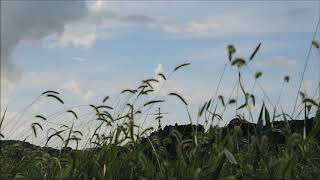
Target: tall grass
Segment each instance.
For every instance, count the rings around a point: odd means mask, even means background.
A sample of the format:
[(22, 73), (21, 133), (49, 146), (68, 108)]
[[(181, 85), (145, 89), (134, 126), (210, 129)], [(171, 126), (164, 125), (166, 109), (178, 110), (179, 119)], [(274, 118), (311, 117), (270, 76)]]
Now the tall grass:
[[(254, 59), (261, 46), (261, 42), (253, 51), (248, 60), (236, 57), (236, 47), (230, 44), (227, 48), (229, 66), (237, 69), (236, 82), (230, 96), (226, 98), (221, 95), (215, 96), (209, 99), (200, 107), (197, 116), (197, 124), (203, 119), (205, 131), (201, 131), (198, 126), (193, 126), (189, 137), (175, 129), (164, 137), (151, 134), (155, 129), (162, 130), (161, 120), (166, 113), (161, 112), (161, 105), (174, 98), (185, 108), (191, 125), (195, 122), (190, 114), (188, 102), (179, 92), (171, 92), (163, 96), (159, 93), (164, 85), (160, 86), (159, 90), (155, 91), (154, 85), (160, 83), (158, 79), (151, 78), (143, 80), (136, 88), (123, 90), (115, 102), (121, 101), (120, 97), (125, 97), (124, 105), (118, 105), (109, 101), (109, 96), (104, 97), (101, 104), (86, 106), (92, 109), (93, 117), (83, 124), (76, 123), (83, 116), (76, 113), (75, 108), (70, 108), (63, 111), (74, 118), (62, 124), (53, 122), (56, 115), (46, 117), (42, 115), (34, 115), (38, 121), (32, 122), (29, 129), (24, 130), (18, 135), (24, 137), (31, 132), (31, 138), (42, 138), (44, 148), (31, 149), (22, 143), (16, 143), (12, 145), (5, 145), (5, 141), (1, 141), (0, 179), (168, 179), (317, 179), (320, 174), (320, 112), (319, 97), (311, 97), (301, 92), (301, 104), (304, 115), (304, 133), (292, 133), (289, 122), (296, 119), (285, 112), (278, 104), (283, 93), (285, 83), (289, 83), (289, 76), (284, 77), (277, 101), (269, 107), (263, 101), (261, 108), (254, 108), (257, 104), (256, 92), (261, 90), (267, 101), (271, 101), (258, 79), (263, 75), (260, 71), (253, 73), (250, 68), (250, 63), (254, 63)], [(214, 121), (223, 121), (223, 114), (227, 108), (235, 109), (235, 117), (249, 125), (248, 121), (257, 122), (252, 133), (250, 128), (243, 129), (240, 124), (231, 129), (214, 126)], [(61, 104), (65, 103), (57, 91), (47, 91), (41, 94), (40, 98), (48, 98)], [(185, 63), (175, 67), (170, 75), (162, 74), (157, 75), (167, 83), (172, 75), (191, 63)], [(250, 72), (254, 79), (254, 84), (250, 89), (246, 86), (242, 75), (244, 71)], [(158, 122), (158, 127), (144, 127), (146, 119)], [(314, 123), (310, 131), (306, 132), (306, 122), (313, 116)], [(275, 126), (275, 120), (285, 120), (285, 127), (281, 129)], [(2, 125), (6, 118), (4, 113), (0, 123), (1, 136), (2, 140), (8, 135), (3, 133)], [(49, 147), (59, 145), (62, 149), (57, 153)], [(81, 130), (85, 125), (93, 129), (88, 133)], [(252, 110), (259, 110), (258, 118), (254, 119)], [(236, 99), (231, 97), (235, 90), (239, 91)], [(280, 136), (285, 138), (281, 143), (276, 142)], [(154, 114), (150, 114), (150, 110), (159, 110)], [(219, 112), (217, 107), (221, 107), (223, 111)], [(254, 89), (256, 85), (260, 86), (258, 90)], [(315, 48), (319, 46), (313, 41)], [(43, 135), (39, 137), (41, 131)], [(43, 136), (46, 131), (47, 135)]]

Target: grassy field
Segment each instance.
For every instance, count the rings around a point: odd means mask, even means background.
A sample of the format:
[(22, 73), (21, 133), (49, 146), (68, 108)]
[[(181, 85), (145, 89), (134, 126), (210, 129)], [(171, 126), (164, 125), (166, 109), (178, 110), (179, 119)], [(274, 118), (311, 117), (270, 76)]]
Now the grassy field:
[[(278, 103), (285, 85), (291, 80), (289, 76), (284, 76), (277, 104), (272, 104), (267, 95), (261, 107), (255, 108), (257, 99), (253, 93), (254, 88), (249, 90), (245, 88), (242, 74), (244, 70), (248, 70), (254, 76), (255, 84), (264, 95), (263, 85), (258, 81), (263, 72), (251, 72), (249, 64), (254, 63), (254, 57), (259, 51), (260, 43), (253, 51), (249, 59), (236, 58), (236, 49), (232, 44), (227, 47), (228, 58), (227, 65), (232, 66), (238, 70), (237, 83), (234, 89), (238, 89), (241, 102), (231, 98), (216, 94), (199, 107), (197, 119), (191, 119), (188, 103), (180, 93), (172, 92), (166, 94), (175, 98), (186, 110), (191, 124), (202, 117), (205, 123), (201, 125), (195, 124), (178, 128), (161, 128), (163, 116), (158, 104), (165, 104), (165, 100), (154, 89), (154, 84), (160, 83), (158, 79), (151, 78), (143, 80), (138, 88), (124, 90), (120, 93), (133, 97), (134, 101), (126, 104), (116, 116), (111, 111), (118, 107), (107, 105), (109, 97), (105, 97), (100, 105), (89, 105), (95, 112), (95, 121), (100, 122), (90, 135), (86, 135), (72, 125), (62, 124), (56, 128), (48, 129), (46, 140), (43, 147), (34, 146), (22, 141), (1, 141), (0, 162), (0, 179), (7, 179), (142, 179), (255, 179), (319, 179), (320, 171), (320, 93), (311, 96), (299, 91), (294, 113), (284, 112)], [(146, 127), (137, 125), (138, 115), (150, 113), (150, 109), (157, 109), (159, 113), (154, 118), (158, 123), (157, 127)], [(212, 126), (214, 122), (224, 120), (221, 112), (216, 110), (219, 105), (222, 109), (234, 108), (236, 112), (233, 123), (225, 127)], [(35, 139), (39, 136), (39, 132), (44, 130), (49, 120), (41, 115), (35, 115), (38, 120), (29, 125)], [(158, 74), (159, 78), (166, 82), (174, 73), (188, 67), (189, 62), (175, 67), (171, 74)], [(56, 91), (46, 91), (39, 97), (51, 98), (63, 104), (63, 100)], [(300, 114), (303, 118), (301, 127), (294, 128), (291, 122), (295, 121)], [(47, 147), (53, 141), (61, 143), (62, 150), (58, 150)], [(76, 120), (79, 116), (71, 109), (67, 110)], [(319, 42), (313, 41), (313, 48), (319, 50)], [(258, 118), (254, 119), (252, 113), (258, 108)], [(6, 120), (6, 113), (3, 114), (0, 126)], [(84, 148), (77, 148), (80, 143), (85, 144)], [(5, 138), (7, 134), (1, 134), (1, 139)], [(219, 78), (222, 79), (224, 71)], [(282, 123), (279, 127), (279, 119)], [(220, 86), (219, 82), (216, 93)]]

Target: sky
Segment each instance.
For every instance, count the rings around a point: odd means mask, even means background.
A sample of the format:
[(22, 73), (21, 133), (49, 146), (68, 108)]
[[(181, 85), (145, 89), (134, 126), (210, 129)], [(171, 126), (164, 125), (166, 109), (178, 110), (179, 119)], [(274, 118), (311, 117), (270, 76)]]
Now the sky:
[[(320, 32), (315, 33), (320, 14), (320, 1), (200, 1), (156, 1), (152, 2), (140, 1), (51, 1), (47, 2), (35, 1), (1, 1), (1, 116), (7, 110), (7, 119), (4, 123), (9, 138), (21, 139), (30, 128), (36, 114), (42, 114), (46, 116), (55, 115), (52, 121), (69, 123), (70, 116), (60, 113), (67, 109), (72, 109), (81, 115), (78, 128), (86, 128), (91, 111), (87, 104), (100, 104), (104, 96), (110, 96), (110, 105), (118, 105), (119, 109), (115, 114), (121, 113), (121, 103), (125, 103), (127, 96), (118, 94), (124, 89), (136, 88), (143, 79), (152, 78), (159, 78), (158, 73), (170, 74), (176, 65), (184, 63), (192, 63), (174, 74), (166, 81), (160, 80), (161, 85), (156, 88), (161, 98), (170, 92), (177, 92), (186, 99), (194, 123), (203, 121), (196, 118), (200, 106), (214, 94), (225, 65), (228, 61), (226, 46), (233, 44), (236, 49), (236, 56), (247, 60), (260, 42), (262, 46), (250, 66), (250, 70), (243, 70), (243, 85), (255, 93), (257, 104), (267, 101), (267, 95), (274, 105), (279, 95), (284, 76), (290, 76), (290, 82), (284, 85), (280, 103), (284, 111), (292, 111), (304, 67), (314, 35), (316, 40), (320, 40)], [(312, 47), (301, 90), (313, 98), (320, 81), (320, 51)], [(167, 113), (162, 124), (184, 124), (189, 122), (185, 107), (177, 99), (166, 97), (167, 102), (160, 107)], [(229, 96), (238, 77), (236, 68), (228, 65), (217, 95)], [(57, 90), (66, 104), (61, 105), (51, 99), (43, 98), (30, 105), (45, 90)], [(258, 83), (263, 86), (264, 94), (257, 84), (253, 90), (254, 79), (253, 73), (260, 70), (263, 74)], [(145, 126), (157, 125), (152, 116), (139, 118), (140, 123), (146, 119)], [(220, 125), (226, 124), (235, 114), (234, 108), (224, 114), (225, 120)], [(259, 112), (258, 104), (254, 109)], [(149, 111), (154, 114), (156, 108)]]

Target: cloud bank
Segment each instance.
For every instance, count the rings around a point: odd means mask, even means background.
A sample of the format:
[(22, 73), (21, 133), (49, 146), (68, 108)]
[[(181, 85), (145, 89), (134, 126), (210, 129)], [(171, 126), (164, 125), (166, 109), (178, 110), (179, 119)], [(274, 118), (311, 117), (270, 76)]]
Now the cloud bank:
[(76, 21), (87, 15), (88, 11), (85, 1), (58, 1), (48, 1), (44, 2), (36, 1), (1, 1), (1, 78), (3, 78), (12, 81), (19, 79), (20, 74), (19, 70), (15, 65), (13, 61), (13, 52), (18, 44), (23, 41), (34, 41), (39, 40), (53, 34), (62, 34), (66, 25), (71, 22)]
[(288, 66), (295, 65), (296, 63), (296, 61), (292, 59), (282, 56), (275, 56), (277, 57), (273, 57), (273, 58), (260, 61), (257, 64), (257, 66), (261, 67), (272, 66), (282, 66), (286, 67)]

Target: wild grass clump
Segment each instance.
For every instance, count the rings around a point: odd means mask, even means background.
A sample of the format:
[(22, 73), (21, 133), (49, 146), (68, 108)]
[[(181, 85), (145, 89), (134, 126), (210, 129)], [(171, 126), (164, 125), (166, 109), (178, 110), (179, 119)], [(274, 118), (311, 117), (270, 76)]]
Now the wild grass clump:
[[(219, 84), (215, 95), (200, 106), (196, 122), (191, 117), (187, 100), (178, 92), (161, 93), (162, 88), (172, 75), (191, 63), (186, 63), (176, 66), (170, 75), (160, 73), (157, 78), (144, 79), (136, 88), (123, 90), (116, 101), (110, 102), (109, 96), (104, 97), (101, 104), (87, 106), (93, 111), (93, 117), (85, 124), (78, 124), (82, 116), (77, 113), (76, 108), (71, 108), (64, 111), (73, 120), (60, 124), (54, 121), (56, 114), (51, 116), (35, 115), (36, 120), (24, 131), (19, 134), (25, 141), (1, 141), (0, 162), (0, 179), (7, 179), (178, 179), (314, 179), (318, 179), (320, 172), (320, 97), (311, 97), (300, 91), (301, 102), (297, 109), (302, 110), (291, 115), (283, 111), (279, 104), (281, 96), (285, 90), (285, 84), (289, 83), (290, 76), (284, 77), (279, 96), (277, 102), (273, 103), (260, 83), (259, 78), (264, 74), (260, 71), (253, 73), (250, 68), (261, 47), (260, 42), (248, 59), (236, 57), (236, 47), (230, 44), (227, 48), (228, 59), (227, 64), (236, 69), (236, 83), (229, 98), (218, 94)], [(174, 126), (162, 128), (162, 120), (167, 113), (161, 111), (161, 105), (169, 100), (177, 100), (185, 108), (190, 122), (189, 126)], [(216, 126), (215, 122), (225, 120), (223, 115), (227, 108), (235, 109), (234, 119), (225, 127)], [(64, 104), (59, 92), (53, 91), (46, 91), (37, 98), (49, 98), (59, 103)], [(250, 88), (244, 84), (243, 72), (249, 72), (254, 79), (254, 86)], [(264, 96), (260, 109), (256, 107), (259, 100), (255, 94), (256, 84)], [(303, 112), (302, 130), (292, 124)], [(6, 118), (6, 110), (0, 122), (0, 134), (2, 139), (9, 135), (3, 133), (2, 125)], [(35, 146), (25, 142), (31, 138), (40, 139), (40, 146)], [(158, 127), (144, 127), (146, 120), (155, 121)], [(92, 129), (88, 133), (82, 129), (83, 125)], [(235, 98), (231, 97), (234, 91), (241, 94)], [(258, 118), (253, 116), (255, 110), (258, 109)], [(313, 46), (318, 49), (318, 43), (314, 41)], [(160, 89), (154, 90), (155, 85), (160, 85)], [(125, 102), (121, 104), (121, 97), (125, 97)], [(57, 144), (61, 149), (52, 149)], [(157, 110), (155, 114), (150, 114), (153, 110)], [(224, 77), (223, 71), (220, 80)]]

